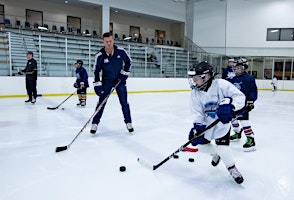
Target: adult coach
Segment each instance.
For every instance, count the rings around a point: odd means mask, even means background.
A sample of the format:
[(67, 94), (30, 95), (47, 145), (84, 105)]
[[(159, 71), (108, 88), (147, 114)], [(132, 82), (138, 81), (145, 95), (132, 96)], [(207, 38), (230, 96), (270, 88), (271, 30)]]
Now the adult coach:
[[(103, 34), (103, 41), (104, 47), (96, 54), (95, 59), (94, 83), (94, 88), (95, 92), (99, 97), (99, 101), (96, 108), (97, 109), (103, 101), (109, 94), (114, 86), (120, 81), (116, 88), (116, 90), (122, 110), (124, 118), (124, 121), (129, 132), (133, 132), (132, 121), (131, 117), (129, 104), (127, 100), (127, 94), (126, 81), (130, 73), (131, 65), (131, 59), (125, 50), (114, 45), (114, 40), (112, 34), (108, 32)], [(92, 122), (92, 126), (90, 131), (93, 135), (96, 133), (106, 102), (98, 112), (93, 118)], [(102, 79), (100, 79), (100, 72), (102, 72)]]
[(25, 101), (26, 103), (30, 102), (34, 104), (36, 102), (37, 94), (37, 87), (36, 89), (37, 83), (37, 63), (35, 59), (33, 57), (33, 53), (32, 51), (28, 51), (26, 55), (27, 59), (27, 63), (25, 69), (24, 69), (17, 73), (21, 75), (25, 74), (26, 76), (26, 88), (29, 99)]

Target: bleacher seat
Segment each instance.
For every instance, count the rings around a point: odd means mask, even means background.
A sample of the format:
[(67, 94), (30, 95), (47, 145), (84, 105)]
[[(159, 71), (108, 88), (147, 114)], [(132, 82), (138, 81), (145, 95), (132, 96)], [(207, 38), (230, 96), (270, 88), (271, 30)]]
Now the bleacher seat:
[(98, 35), (96, 30), (93, 30), (93, 37), (97, 37)]
[(15, 27), (16, 28), (22, 28), (21, 21), (20, 20), (16, 20)]
[(23, 28), (30, 30), (31, 29), (30, 24), (30, 22), (26, 21), (25, 23), (25, 27)]
[(66, 32), (64, 26), (60, 26), (60, 33), (65, 33)]
[(52, 29), (51, 32), (57, 32), (57, 26), (56, 25), (52, 25)]
[(11, 25), (10, 19), (5, 18), (5, 27), (11, 28), (12, 27), (12, 23)]

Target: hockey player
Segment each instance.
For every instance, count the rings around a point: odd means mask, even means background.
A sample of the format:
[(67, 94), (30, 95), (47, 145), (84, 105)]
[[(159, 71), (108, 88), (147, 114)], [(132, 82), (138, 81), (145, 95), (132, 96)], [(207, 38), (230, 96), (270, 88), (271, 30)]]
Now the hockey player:
[(232, 79), (235, 75), (234, 71), (233, 70), (233, 66), (235, 65), (235, 61), (234, 58), (230, 58), (228, 61), (228, 63), (227, 67), (223, 69), (222, 74), (222, 79), (224, 79), (230, 81), (230, 79)]
[[(193, 66), (188, 72), (192, 90), (191, 95), (191, 108), (193, 120), (193, 126), (189, 133), (189, 141), (196, 136), (198, 137), (192, 141), (192, 145), (194, 146), (198, 145), (199, 151), (213, 156), (211, 164), (216, 167), (221, 159), (231, 175), (238, 184), (241, 184), (244, 180), (241, 174), (236, 167), (229, 144), (230, 144), (230, 133), (231, 125), (230, 123), (234, 115), (234, 111), (237, 111), (244, 107), (245, 98), (244, 94), (229, 82), (222, 79), (214, 79), (212, 67), (206, 62), (201, 62), (198, 64)], [(217, 119), (221, 120), (215, 126), (205, 131), (203, 135), (201, 133), (205, 128)], [(210, 142), (215, 139), (215, 145)]]
[(255, 144), (254, 133), (251, 127), (251, 125), (249, 121), (249, 111), (251, 111), (254, 107), (254, 103), (257, 99), (258, 94), (257, 89), (257, 88), (254, 76), (253, 76), (249, 74), (244, 71), (248, 68), (248, 64), (246, 59), (242, 58), (238, 60), (234, 69), (236, 75), (231, 81), (246, 97), (246, 105), (243, 110), (242, 113), (242, 117), (237, 120), (232, 121), (233, 131), (234, 129), (235, 134), (234, 134), (229, 138), (232, 140), (237, 140), (241, 139), (242, 132), (243, 130), (245, 134), (247, 138), (246, 142), (243, 146), (243, 150), (247, 152), (256, 150), (255, 149)]
[(271, 83), (272, 87), (272, 91), (275, 92), (277, 89), (277, 84), (278, 80), (277, 82), (277, 77), (275, 76), (274, 75)]
[[(96, 108), (97, 109), (103, 101), (109, 94), (114, 86), (120, 81), (120, 82), (116, 88), (116, 90), (122, 110), (124, 118), (124, 121), (129, 132), (133, 132), (132, 121), (131, 117), (129, 104), (127, 100), (127, 92), (126, 81), (130, 73), (131, 65), (131, 59), (124, 49), (118, 47), (114, 44), (114, 40), (112, 34), (108, 32), (103, 34), (103, 39), (104, 47), (96, 54), (95, 59), (94, 83), (94, 87), (95, 93), (99, 96), (99, 100), (98, 104)], [(90, 132), (95, 135), (99, 123), (104, 109), (105, 103), (94, 117), (92, 121), (92, 126)], [(100, 72), (102, 72), (102, 79), (100, 79)]]
[(86, 106), (87, 93), (87, 89), (89, 86), (88, 79), (88, 75), (86, 70), (83, 66), (83, 61), (81, 60), (77, 60), (75, 64), (76, 70), (76, 82), (74, 83), (74, 87), (77, 88), (77, 92), (79, 101), (79, 103), (77, 103), (77, 106), (81, 106), (82, 107)]
[(33, 53), (32, 51), (28, 51), (26, 55), (27, 57), (27, 63), (25, 69), (18, 72), (19, 75), (21, 75), (25, 74), (26, 76), (26, 88), (29, 99), (24, 102), (29, 103), (30, 101), (33, 105), (36, 101), (37, 97), (37, 63), (35, 59), (33, 57)]

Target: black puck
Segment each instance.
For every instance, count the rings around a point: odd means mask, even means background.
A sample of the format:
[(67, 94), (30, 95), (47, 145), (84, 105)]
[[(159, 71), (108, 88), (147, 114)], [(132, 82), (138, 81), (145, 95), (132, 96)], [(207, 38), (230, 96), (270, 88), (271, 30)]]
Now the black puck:
[(122, 166), (118, 169), (122, 172), (126, 171), (126, 167), (124, 166)]
[(173, 158), (178, 159), (180, 157), (178, 155), (174, 155)]
[(189, 160), (188, 158), (189, 162), (194, 162), (194, 158), (189, 158)]

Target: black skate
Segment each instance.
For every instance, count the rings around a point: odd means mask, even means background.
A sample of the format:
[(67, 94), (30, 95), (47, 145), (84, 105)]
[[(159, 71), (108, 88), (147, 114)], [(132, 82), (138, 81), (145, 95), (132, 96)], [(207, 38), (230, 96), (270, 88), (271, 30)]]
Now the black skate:
[(215, 167), (219, 164), (220, 160), (220, 156), (218, 154), (214, 154), (216, 155), (213, 155), (211, 163), (213, 167), (214, 165)]
[(247, 141), (246, 142), (243, 146), (243, 150), (246, 152), (254, 151), (256, 150), (255, 145), (255, 141), (253, 137), (247, 137)]
[(92, 124), (92, 126), (90, 132), (90, 133), (95, 134), (97, 130), (98, 126), (98, 124)]
[(243, 129), (241, 129), (240, 132), (235, 132), (235, 135), (234, 133), (231, 137), (230, 135), (230, 140), (233, 141), (239, 141), (241, 138)]
[(228, 170), (231, 175), (234, 179), (236, 183), (240, 184), (243, 183), (244, 180), (241, 174), (238, 170), (234, 164), (233, 166), (229, 167)]
[(126, 126), (127, 128), (130, 133), (134, 131), (133, 127), (131, 123), (126, 123)]

